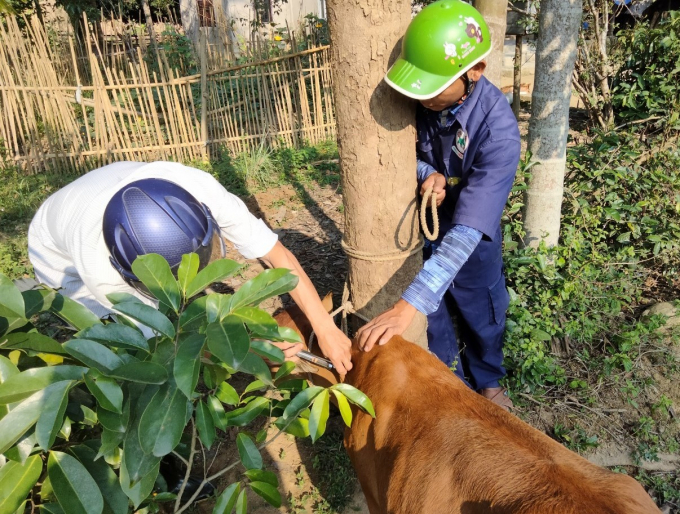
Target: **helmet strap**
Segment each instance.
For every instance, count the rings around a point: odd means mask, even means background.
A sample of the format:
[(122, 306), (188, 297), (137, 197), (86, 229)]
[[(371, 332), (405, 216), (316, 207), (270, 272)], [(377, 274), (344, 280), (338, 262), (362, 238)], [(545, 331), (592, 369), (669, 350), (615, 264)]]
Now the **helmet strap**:
[(464, 79), (466, 92), (465, 93), (458, 102), (458, 104), (462, 104), (472, 93), (475, 89), (476, 83), (475, 81), (471, 80), (466, 72), (461, 78)]

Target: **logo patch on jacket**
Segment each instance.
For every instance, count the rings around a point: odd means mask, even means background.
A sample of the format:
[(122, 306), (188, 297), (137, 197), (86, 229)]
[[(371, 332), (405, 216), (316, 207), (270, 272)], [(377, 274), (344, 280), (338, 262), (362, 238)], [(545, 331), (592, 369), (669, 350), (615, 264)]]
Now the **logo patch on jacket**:
[(460, 127), (457, 131), (456, 135), (452, 149), (457, 156), (462, 159), (465, 151), (467, 149), (469, 142), (469, 137), (466, 131), (461, 128)]

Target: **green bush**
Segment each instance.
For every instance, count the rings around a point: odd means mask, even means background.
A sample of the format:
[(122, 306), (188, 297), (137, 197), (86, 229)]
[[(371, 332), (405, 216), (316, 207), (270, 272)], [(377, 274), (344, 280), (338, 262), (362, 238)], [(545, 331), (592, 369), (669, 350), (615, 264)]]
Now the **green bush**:
[[(246, 486), (277, 508), (281, 503), (276, 474), (264, 469), (260, 450), (266, 441), (268, 426), (315, 441), (324, 433), (328, 416), (330, 391), (339, 399), (344, 421), (352, 422), (348, 400), (373, 415), (369, 398), (344, 383), (324, 389), (290, 377), (295, 364), (283, 362), (284, 354), (267, 340), (296, 341), (300, 337), (291, 329), (279, 327), (271, 316), (257, 307), (265, 299), (292, 290), (298, 278), (285, 269), (269, 269), (245, 283), (233, 294), (199, 295), (205, 287), (236, 272), (241, 265), (229, 260), (215, 261), (198, 273), (198, 255), (184, 255), (175, 280), (167, 262), (154, 253), (136, 259), (132, 269), (160, 303), (158, 310), (125, 293), (108, 295), (118, 313), (117, 322), (104, 323), (80, 304), (46, 288), (21, 293), (8, 278), (0, 274), (0, 461), (0, 491), (7, 492), (0, 500), (0, 513), (22, 511), (27, 501), (47, 512), (124, 514), (142, 505), (156, 513), (160, 501), (175, 501), (174, 512), (183, 512), (193, 500), (164, 491), (159, 471), (161, 459), (172, 452), (183, 454), (190, 471), (196, 455), (214, 444), (218, 431), (237, 426), (236, 442), (244, 477), (226, 488), (217, 501), (215, 512), (246, 511)], [(40, 332), (30, 319), (48, 310), (76, 328), (73, 337), (62, 343)], [(253, 376), (254, 380), (239, 393), (230, 382), (237, 372)], [(132, 320), (152, 328), (156, 336), (147, 341)], [(203, 474), (203, 483), (218, 477), (236, 465), (238, 461), (208, 477)], [(264, 358), (282, 366), (273, 378)], [(251, 422), (265, 417), (265, 428), (255, 432)], [(278, 395), (265, 394), (274, 389)]]
[(633, 309), (641, 301), (645, 282), (653, 273), (655, 280), (671, 283), (680, 268), (680, 156), (676, 151), (660, 151), (652, 155), (633, 133), (612, 134), (595, 136), (592, 142), (570, 148), (562, 212), (560, 245), (550, 250), (542, 247), (537, 251), (521, 248), (522, 224), (520, 215), (522, 194), (526, 186), (527, 160), (521, 168), (506, 210), (504, 236), (506, 270), (512, 302), (508, 313), (506, 353), (506, 364), (512, 373), (511, 381), (520, 388), (533, 389), (567, 382), (563, 371), (551, 350), (552, 343), (569, 344), (571, 349), (586, 358), (601, 357), (605, 365), (600, 371), (629, 370), (639, 345), (631, 343), (653, 339), (653, 330), (635, 319)]
[(625, 121), (646, 119), (653, 117), (664, 119), (663, 123), (656, 122), (657, 126), (676, 130), (680, 129), (680, 124), (678, 120), (680, 104), (680, 87), (678, 79), (680, 75), (680, 12), (670, 12), (668, 18), (661, 21), (657, 27), (651, 28), (648, 23), (637, 24), (635, 28), (619, 33), (617, 43), (618, 61), (622, 62), (613, 84), (613, 106), (618, 118)]

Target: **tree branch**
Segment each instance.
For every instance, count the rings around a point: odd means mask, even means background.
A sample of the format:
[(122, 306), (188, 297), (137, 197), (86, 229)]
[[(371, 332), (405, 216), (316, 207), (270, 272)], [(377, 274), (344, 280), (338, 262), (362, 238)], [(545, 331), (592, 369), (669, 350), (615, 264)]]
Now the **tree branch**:
[(175, 512), (180, 512), (190, 505), (194, 498), (203, 489), (203, 482), (194, 494), (189, 502), (187, 502), (182, 510), (177, 510), (180, 506), (182, 497), (190, 475), (196, 450), (196, 427), (193, 418), (191, 419), (192, 425), (192, 431), (191, 448), (184, 479), (179, 492), (177, 496), (174, 508)]

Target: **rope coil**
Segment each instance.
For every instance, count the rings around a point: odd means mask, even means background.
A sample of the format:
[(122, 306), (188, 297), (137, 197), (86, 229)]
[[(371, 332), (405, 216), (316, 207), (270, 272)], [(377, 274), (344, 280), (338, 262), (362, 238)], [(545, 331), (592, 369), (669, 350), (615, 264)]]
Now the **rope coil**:
[[(430, 241), (435, 241), (439, 235), (439, 224), (436, 200), (436, 196), (433, 192), (433, 188), (429, 187), (424, 193), (421, 201), (420, 216), (421, 228), (426, 238)], [(433, 228), (432, 232), (429, 231), (426, 218), (426, 212), (428, 205), (428, 199), (431, 199), (430, 207), (432, 212)]]

